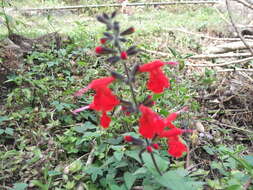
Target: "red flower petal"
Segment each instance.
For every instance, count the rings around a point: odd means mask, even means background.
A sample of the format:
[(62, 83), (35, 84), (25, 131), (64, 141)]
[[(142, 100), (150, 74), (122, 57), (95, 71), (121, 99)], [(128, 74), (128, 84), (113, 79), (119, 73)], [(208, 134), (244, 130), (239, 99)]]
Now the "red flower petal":
[(185, 131), (183, 130), (178, 128), (174, 128), (166, 131), (163, 131), (160, 135), (160, 137), (163, 137), (161, 138), (166, 137), (167, 138), (180, 135)]
[(110, 89), (106, 87), (99, 89), (97, 89), (96, 94), (95, 93), (94, 99), (91, 105), (91, 109), (93, 109), (97, 111), (109, 111), (111, 110), (120, 103), (120, 102), (115, 95), (113, 95)]
[(140, 108), (141, 113), (142, 111), (142, 115), (140, 119), (139, 120), (139, 132), (143, 137), (151, 139), (152, 138), (157, 134), (160, 134), (163, 130), (165, 126), (165, 124), (161, 117), (149, 108), (145, 106), (141, 105)]
[(109, 115), (106, 114), (106, 112), (103, 112), (101, 117), (100, 120), (100, 125), (104, 128), (108, 128), (111, 121), (111, 118), (107, 116)]
[(187, 146), (180, 141), (178, 140), (168, 140), (168, 147), (169, 145), (168, 153), (174, 157), (178, 158), (182, 156), (183, 152), (187, 152), (188, 150)]
[(159, 60), (156, 60), (149, 63), (145, 64), (144, 64), (140, 66), (139, 67), (139, 71), (142, 72), (150, 72), (154, 70), (159, 68), (165, 64), (165, 63)]
[(148, 82), (147, 83), (147, 88), (153, 92), (156, 93), (161, 93), (163, 92), (165, 88), (169, 88), (170, 86), (169, 80), (168, 79), (160, 69), (159, 68), (150, 72), (150, 77)]
[(150, 73), (150, 77), (148, 82), (147, 83), (147, 88), (155, 93), (162, 93), (165, 88), (169, 88), (170, 86), (169, 80), (168, 79), (164, 74), (160, 67), (162, 67), (165, 63), (159, 60), (157, 60), (152, 62), (139, 66), (139, 71), (142, 72), (148, 72)]
[(100, 89), (98, 88), (102, 88), (106, 86), (107, 86), (115, 80), (115, 78), (111, 76), (109, 77), (105, 77), (93, 80), (89, 85), (90, 87), (91, 88), (95, 90)]

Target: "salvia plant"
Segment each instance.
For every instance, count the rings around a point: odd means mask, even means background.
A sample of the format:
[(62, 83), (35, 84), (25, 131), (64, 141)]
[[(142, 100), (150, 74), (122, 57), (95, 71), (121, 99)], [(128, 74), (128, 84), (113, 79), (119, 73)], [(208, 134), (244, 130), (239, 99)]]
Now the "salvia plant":
[[(126, 115), (135, 114), (139, 117), (138, 126), (139, 124), (138, 132), (142, 138), (138, 138), (131, 136), (124, 136), (125, 141), (141, 147), (139, 155), (141, 161), (143, 164), (142, 154), (146, 151), (150, 154), (155, 167), (158, 173), (162, 176), (162, 174), (157, 165), (154, 154), (154, 149), (158, 150), (160, 147), (155, 141), (155, 139), (162, 138), (167, 139), (168, 149), (168, 154), (176, 158), (182, 157), (183, 153), (188, 151), (187, 147), (180, 139), (182, 134), (192, 132), (192, 130), (178, 128), (172, 123), (182, 112), (186, 112), (188, 108), (184, 107), (179, 111), (169, 114), (165, 119), (151, 109), (155, 103), (152, 98), (152, 95), (148, 95), (143, 101), (139, 102), (137, 97), (141, 96), (134, 87), (136, 82), (136, 76), (149, 74), (149, 78), (146, 83), (146, 87), (152, 94), (159, 94), (170, 88), (169, 78), (163, 72), (162, 68), (167, 65), (174, 66), (178, 64), (177, 62), (164, 62), (160, 60), (156, 60), (143, 64), (138, 63), (129, 67), (127, 63), (131, 56), (137, 55), (136, 54), (141, 51), (135, 46), (125, 47), (127, 41), (126, 36), (135, 32), (135, 27), (130, 27), (122, 31), (121, 30), (119, 22), (114, 21), (117, 12), (114, 12), (110, 15), (104, 13), (96, 18), (97, 20), (106, 25), (106, 32), (103, 33), (104, 37), (100, 39), (101, 45), (95, 48), (95, 52), (99, 55), (108, 56), (106, 61), (113, 66), (121, 64), (123, 67), (124, 73), (110, 70), (110, 76), (96, 79), (91, 82), (88, 86), (77, 91), (74, 95), (79, 97), (91, 89), (95, 91), (93, 102), (90, 104), (72, 111), (73, 114), (89, 109), (97, 111), (101, 113), (100, 124), (105, 129), (110, 126), (111, 119), (109, 115), (110, 111), (114, 110), (117, 106), (121, 106), (121, 109)], [(117, 82), (122, 83), (129, 86), (131, 96), (131, 100), (124, 100), (113, 93), (112, 89), (109, 88), (109, 84)]]

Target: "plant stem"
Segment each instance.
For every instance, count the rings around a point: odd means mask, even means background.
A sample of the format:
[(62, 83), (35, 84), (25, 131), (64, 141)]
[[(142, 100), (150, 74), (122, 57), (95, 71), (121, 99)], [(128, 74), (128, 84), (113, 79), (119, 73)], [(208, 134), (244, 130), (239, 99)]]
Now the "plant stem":
[(155, 167), (157, 171), (160, 175), (161, 177), (163, 175), (160, 170), (155, 159), (153, 152), (150, 153), (150, 154)]
[(142, 155), (146, 149), (145, 148), (141, 150), (138, 155), (139, 155), (139, 157), (142, 165), (143, 164), (144, 166), (144, 162), (142, 156)]
[[(137, 103), (136, 96), (134, 90), (132, 80), (131, 82), (130, 77), (128, 69), (126, 64), (125, 61), (122, 61), (124, 66), (125, 73), (127, 76), (128, 82), (127, 84), (129, 85), (133, 101), (135, 105), (134, 109), (136, 112), (138, 108), (137, 106), (138, 104)], [(119, 53), (121, 53), (121, 47), (119, 46), (117, 46)]]
[[(158, 173), (162, 176), (163, 175), (158, 166), (155, 158), (153, 152), (150, 153), (150, 154), (154, 165)], [(150, 144), (148, 140), (149, 139), (145, 139), (147, 144), (148, 147)]]

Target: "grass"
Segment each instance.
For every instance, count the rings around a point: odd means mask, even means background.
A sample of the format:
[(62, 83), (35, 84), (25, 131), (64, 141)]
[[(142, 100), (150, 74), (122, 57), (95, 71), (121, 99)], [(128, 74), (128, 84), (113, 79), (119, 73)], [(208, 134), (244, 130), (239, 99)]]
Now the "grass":
[[(145, 166), (140, 166), (137, 148), (123, 142), (123, 135), (137, 135), (133, 132), (138, 129), (135, 116), (125, 117), (119, 110), (115, 110), (115, 115), (109, 130), (101, 130), (98, 126), (99, 121), (97, 113), (90, 111), (83, 112), (74, 117), (70, 111), (82, 105), (90, 103), (92, 99), (91, 93), (87, 93), (80, 99), (73, 98), (72, 94), (77, 90), (85, 86), (94, 78), (107, 75), (103, 58), (95, 56), (92, 52), (104, 30), (104, 26), (98, 23), (92, 14), (98, 14), (98, 10), (91, 10), (76, 15), (70, 12), (66, 14), (34, 15), (27, 17), (19, 14), (13, 15), (13, 25), (17, 33), (33, 38), (49, 32), (57, 31), (71, 38), (60, 50), (53, 48), (44, 52), (35, 51), (27, 55), (17, 74), (8, 76), (13, 87), (7, 88), (0, 115), (0, 189), (28, 189), (53, 190), (78, 189), (94, 190), (107, 189), (112, 190), (129, 189), (133, 186), (143, 186), (145, 190), (165, 189), (169, 186), (175, 189), (181, 186), (183, 190), (189, 187), (193, 189), (239, 189), (252, 178), (252, 153), (249, 149), (247, 143), (240, 143), (233, 130), (221, 128), (208, 123), (211, 119), (204, 113), (204, 103), (197, 101), (196, 97), (200, 91), (209, 90), (217, 85), (216, 73), (210, 69), (206, 69), (204, 73), (193, 71), (186, 68), (165, 68), (165, 72), (171, 79), (172, 88), (161, 95), (153, 96), (157, 103), (153, 108), (165, 117), (169, 113), (177, 110), (183, 106), (188, 105), (190, 109), (189, 113), (183, 115), (175, 123), (179, 127), (195, 128), (195, 122), (200, 121), (205, 124), (204, 133), (198, 132), (183, 138), (191, 149), (190, 165), (193, 169), (189, 170), (183, 169), (186, 162), (185, 158), (175, 159), (169, 156), (166, 151), (166, 142), (161, 141), (162, 150), (157, 155), (159, 166), (166, 174), (162, 177), (157, 177), (154, 167), (146, 153), (144, 156)], [(204, 47), (197, 38), (176, 32), (168, 33), (170, 29), (183, 27), (191, 31), (217, 31), (222, 30), (222, 23), (215, 10), (209, 7), (178, 7), (163, 9), (146, 8), (136, 9), (133, 15), (118, 15), (123, 27), (135, 26), (136, 30), (127, 44), (137, 44), (141, 47), (168, 52), (170, 47), (178, 51), (177, 55), (165, 59), (171, 59), (185, 61), (182, 57), (188, 53), (195, 53)], [(15, 6), (54, 6), (59, 1), (29, 1), (21, 3), (17, 1)], [(140, 62), (145, 62), (155, 59), (150, 55), (142, 52), (137, 58), (133, 58), (131, 63)], [(125, 87), (117, 83), (113, 88), (125, 98), (130, 97), (129, 93), (120, 93)], [(144, 100), (145, 90), (137, 97), (139, 101)], [(248, 143), (252, 141), (252, 137), (249, 133), (245, 139)], [(1, 26), (1, 35), (6, 36), (5, 28)], [(138, 86), (144, 86), (144, 80), (140, 80)], [(92, 160), (91, 164), (87, 165), (87, 160)], [(168, 182), (175, 182), (174, 186)], [(113, 9), (104, 9), (109, 12)]]

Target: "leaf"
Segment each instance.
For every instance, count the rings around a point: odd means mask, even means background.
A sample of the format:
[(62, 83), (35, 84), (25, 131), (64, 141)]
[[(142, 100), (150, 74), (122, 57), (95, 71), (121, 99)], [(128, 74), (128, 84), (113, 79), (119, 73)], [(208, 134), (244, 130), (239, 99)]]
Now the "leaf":
[(147, 173), (147, 169), (144, 167), (140, 167), (142, 168), (139, 168), (135, 171), (133, 175), (146, 174)]
[(90, 167), (84, 170), (84, 172), (91, 175), (91, 178), (93, 182), (96, 180), (98, 175), (102, 175), (103, 173), (103, 172), (100, 168), (96, 167), (94, 167), (90, 166)]
[(244, 155), (244, 160), (250, 165), (253, 167), (253, 155), (246, 155), (245, 157)]
[(48, 171), (48, 175), (51, 176), (55, 176), (63, 174), (62, 173), (58, 171), (52, 170), (50, 171)]
[(1, 125), (3, 121), (8, 121), (10, 119), (6, 116), (0, 116), (0, 123)]
[(161, 176), (155, 178), (156, 181), (165, 187), (169, 188), (172, 190), (196, 190), (201, 188), (203, 184), (202, 182), (197, 182), (192, 179), (193, 178), (187, 177), (186, 178), (187, 173), (185, 170), (181, 169), (176, 169), (178, 170), (172, 170), (167, 172)]
[(127, 172), (125, 173), (124, 174), (124, 179), (127, 189), (130, 190), (136, 179), (136, 176), (135, 176), (128, 172)]
[(139, 154), (140, 150), (134, 150), (130, 151), (126, 151), (125, 154), (126, 156), (127, 154), (127, 156), (132, 158), (140, 163), (141, 163), (139, 156)]
[(24, 190), (29, 186), (25, 183), (15, 183), (13, 189), (11, 190)]
[(121, 161), (122, 157), (123, 157), (124, 153), (119, 151), (115, 151), (117, 152), (113, 152), (115, 153), (113, 154), (115, 158), (117, 161)]
[(0, 135), (4, 133), (5, 131), (6, 130), (0, 129)]
[[(146, 152), (144, 153), (143, 154), (143, 158), (145, 165), (152, 173), (156, 173), (157, 175), (157, 171), (153, 162), (150, 154)], [(161, 170), (159, 171), (164, 171), (168, 168), (169, 162), (169, 161), (162, 158), (159, 155), (155, 154), (154, 155), (158, 168)]]
[(8, 126), (5, 130), (5, 133), (9, 135), (13, 136), (14, 132), (13, 128), (8, 128)]

